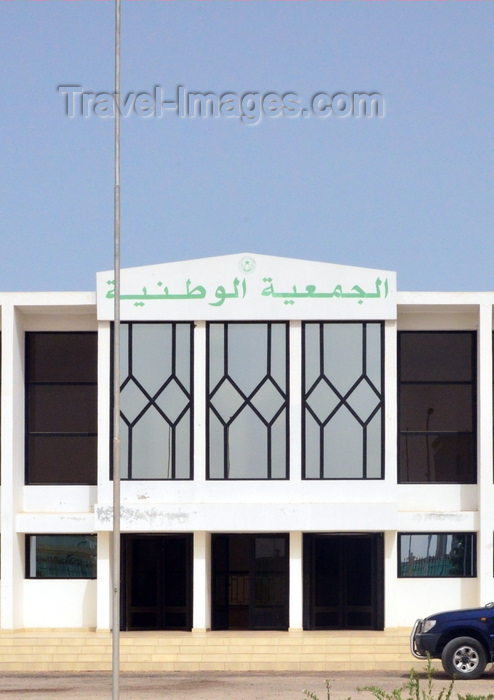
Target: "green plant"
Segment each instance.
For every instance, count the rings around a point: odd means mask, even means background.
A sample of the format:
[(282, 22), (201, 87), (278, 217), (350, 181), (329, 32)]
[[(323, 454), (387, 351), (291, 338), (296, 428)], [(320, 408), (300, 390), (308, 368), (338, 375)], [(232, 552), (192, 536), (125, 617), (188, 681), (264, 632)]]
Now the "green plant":
[[(304, 688), (303, 693), (305, 697), (310, 699), (311, 700), (319, 700), (319, 698), (316, 693), (310, 692), (309, 690), (305, 689)], [(327, 695), (327, 700), (330, 700), (330, 680), (326, 679), (325, 683)]]
[[(376, 686), (367, 686), (358, 690), (363, 690), (371, 692), (377, 700), (450, 700), (452, 694), (454, 683), (453, 679), (447, 687), (441, 689), (437, 696), (434, 695), (433, 678), (435, 672), (430, 655), (428, 656), (426, 669), (427, 675), (427, 682), (426, 689), (421, 688), (419, 676), (412, 667), (408, 681), (402, 686), (390, 692), (387, 692)], [(408, 691), (406, 696), (402, 695), (406, 691)]]
[[(442, 688), (436, 696), (434, 693), (433, 677), (436, 669), (432, 666), (432, 659), (428, 655), (426, 669), (427, 677), (426, 688), (421, 688), (420, 682), (420, 678), (414, 669), (411, 669), (408, 681), (401, 686), (389, 692), (382, 689), (377, 686), (366, 686), (362, 688), (357, 688), (358, 692), (367, 691), (371, 693), (376, 700), (451, 700), (451, 697), (454, 685), (454, 680), (451, 681), (447, 687)], [(458, 700), (494, 700), (494, 695), (484, 696), (476, 696), (468, 695), (464, 697), (458, 695)], [(310, 700), (319, 700), (318, 694), (305, 689), (303, 692), (304, 696)], [(327, 700), (330, 700), (330, 680), (326, 679)]]

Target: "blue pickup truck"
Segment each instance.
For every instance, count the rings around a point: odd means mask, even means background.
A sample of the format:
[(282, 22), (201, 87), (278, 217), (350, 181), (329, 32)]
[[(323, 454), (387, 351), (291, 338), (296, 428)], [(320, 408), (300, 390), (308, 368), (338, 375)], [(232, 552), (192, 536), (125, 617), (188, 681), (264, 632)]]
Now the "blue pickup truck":
[(479, 608), (441, 612), (416, 621), (410, 637), (410, 648), (414, 658), (425, 659), (428, 653), (431, 658), (440, 658), (445, 672), (451, 677), (459, 679), (477, 679), (483, 674), (487, 664), (494, 662), (494, 603), (488, 603), (485, 607)]

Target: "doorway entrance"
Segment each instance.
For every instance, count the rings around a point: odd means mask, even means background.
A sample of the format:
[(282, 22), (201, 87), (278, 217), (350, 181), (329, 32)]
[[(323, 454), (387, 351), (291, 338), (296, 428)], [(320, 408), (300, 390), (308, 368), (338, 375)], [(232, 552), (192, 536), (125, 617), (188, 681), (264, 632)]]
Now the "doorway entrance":
[(383, 534), (348, 535), (304, 534), (304, 629), (363, 629), (378, 630), (384, 628), (384, 567)]
[(124, 534), (122, 538), (122, 597), (121, 630), (190, 630), (192, 626), (192, 535), (134, 534)]
[(212, 628), (218, 630), (230, 629), (273, 630), (288, 630), (288, 552), (289, 546), (288, 535), (284, 534), (266, 535), (223, 534), (212, 536)]

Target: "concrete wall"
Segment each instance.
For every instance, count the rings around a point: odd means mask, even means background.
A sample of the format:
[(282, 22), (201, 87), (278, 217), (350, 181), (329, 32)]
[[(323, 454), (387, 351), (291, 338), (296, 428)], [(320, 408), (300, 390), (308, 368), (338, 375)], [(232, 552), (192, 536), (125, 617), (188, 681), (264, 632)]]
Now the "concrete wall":
[[(302, 481), (301, 476), (301, 414), (300, 410), (301, 322), (293, 321), (290, 330), (291, 461), (289, 481), (237, 482), (205, 481), (205, 322), (198, 322), (195, 331), (195, 467), (193, 482), (122, 482), (122, 532), (194, 532), (194, 628), (202, 629), (210, 627), (210, 532), (290, 532), (290, 626), (296, 630), (302, 627), (302, 532), (385, 532), (385, 618), (387, 627), (410, 626), (414, 619), (442, 609), (483, 604), (492, 598), (494, 512), (492, 401), (492, 322), (494, 294), (452, 294), (399, 293), (398, 321), (385, 321), (386, 474), (384, 481)], [(2, 460), (1, 517), (2, 544), (1, 627), (5, 629), (28, 627), (110, 627), (110, 533), (112, 522), (112, 485), (109, 479), (110, 375), (110, 324), (106, 321), (96, 324), (95, 295), (83, 293), (31, 294), (2, 294)], [(478, 330), (478, 483), (474, 485), (397, 485), (396, 338), (397, 330), (454, 330)], [(97, 486), (24, 486), (24, 333), (29, 330), (92, 330), (99, 329), (99, 461)], [(438, 532), (465, 531), (477, 533), (477, 577), (472, 579), (397, 579), (397, 532)], [(56, 581), (24, 580), (24, 534), (37, 533), (83, 533), (98, 532), (98, 581)]]

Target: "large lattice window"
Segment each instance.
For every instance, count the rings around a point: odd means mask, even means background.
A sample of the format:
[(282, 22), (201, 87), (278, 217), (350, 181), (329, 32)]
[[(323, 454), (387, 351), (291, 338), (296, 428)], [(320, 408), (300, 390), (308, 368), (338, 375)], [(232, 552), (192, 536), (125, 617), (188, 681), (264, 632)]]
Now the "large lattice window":
[(192, 478), (193, 394), (193, 325), (189, 323), (126, 323), (121, 325), (121, 475), (123, 479), (188, 479)]
[(207, 456), (207, 473), (209, 479), (286, 479), (288, 474), (288, 323), (209, 323), (207, 331), (207, 393), (208, 397), (207, 426), (208, 447)]
[(303, 476), (307, 479), (383, 479), (384, 450), (383, 371), (382, 361), (383, 331), (381, 323), (308, 322), (303, 325)]

